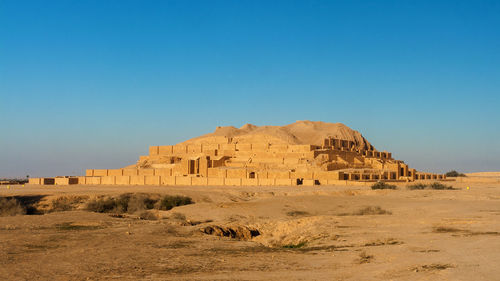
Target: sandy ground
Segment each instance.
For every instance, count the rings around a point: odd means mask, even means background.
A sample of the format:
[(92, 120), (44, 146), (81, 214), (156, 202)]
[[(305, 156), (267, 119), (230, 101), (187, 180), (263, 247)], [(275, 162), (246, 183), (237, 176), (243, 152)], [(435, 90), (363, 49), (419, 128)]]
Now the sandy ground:
[[(500, 280), (500, 182), (450, 182), (457, 190), (408, 190), (402, 186), (397, 190), (371, 190), (367, 187), (325, 186), (313, 187), (156, 187), (69, 186), (65, 187), (23, 186), (0, 187), (0, 196), (29, 196), (43, 203), (64, 195), (109, 195), (130, 192), (143, 192), (190, 196), (196, 204), (177, 207), (169, 211), (157, 211), (158, 220), (142, 220), (132, 216), (120, 217), (80, 210), (48, 213), (43, 215), (31, 215), (0, 217), (0, 280)], [(246, 228), (257, 230), (261, 234), (247, 240), (205, 234), (200, 229), (215, 226), (233, 229)], [(358, 214), (359, 210), (369, 206), (382, 208), (391, 214), (367, 215)]]

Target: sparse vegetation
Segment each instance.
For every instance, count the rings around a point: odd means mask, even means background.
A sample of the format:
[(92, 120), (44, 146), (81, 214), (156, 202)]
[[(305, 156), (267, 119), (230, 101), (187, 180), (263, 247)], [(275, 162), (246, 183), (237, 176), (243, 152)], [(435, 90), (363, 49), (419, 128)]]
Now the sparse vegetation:
[(11, 216), (22, 215), (26, 214), (26, 209), (22, 206), (20, 202), (14, 198), (7, 198), (3, 197), (1, 198), (0, 199), (0, 216)]
[(431, 189), (438, 190), (453, 190), (453, 188), (452, 186), (448, 186), (438, 182), (435, 182), (429, 185), (430, 190)]
[(396, 186), (394, 185), (388, 184), (384, 182), (379, 181), (372, 185), (371, 188), (372, 190), (387, 189), (396, 189)]
[(88, 200), (88, 196), (62, 196), (52, 200), (51, 203), (50, 209), (48, 211), (52, 212), (65, 211), (73, 210), (77, 208), (79, 204), (83, 203), (87, 198)]
[(359, 264), (370, 263), (371, 261), (374, 257), (375, 256), (371, 255), (365, 254), (367, 253), (363, 251), (363, 252), (360, 253), (359, 258), (357, 261)]
[(420, 183), (416, 183), (418, 184), (409, 185), (408, 184), (407, 189), (414, 190), (422, 190), (426, 188), (427, 186), (427, 185)]
[(466, 177), (466, 175), (462, 173), (460, 173), (454, 170), (450, 171), (445, 174), (447, 178), (448, 177)]
[(304, 241), (296, 244), (290, 244), (282, 245), (282, 248), (291, 249), (295, 249), (304, 247), (307, 243), (308, 242)]
[(433, 231), (437, 233), (445, 233), (456, 232), (460, 232), (463, 230), (459, 229), (450, 227), (446, 227), (440, 226), (439, 227), (435, 227)]
[(288, 217), (289, 216), (295, 217), (298, 216), (306, 216), (311, 214), (307, 213), (309, 212), (303, 211), (293, 210), (295, 211), (290, 211), (286, 213)]
[(117, 213), (134, 213), (142, 211), (154, 209), (163, 210), (169, 210), (175, 207), (194, 203), (191, 198), (183, 196), (174, 196), (166, 195), (162, 197), (158, 195), (151, 195), (139, 193), (135, 194), (127, 193), (121, 195), (118, 197), (107, 197), (95, 199), (88, 202), (86, 208), (87, 210), (102, 213), (106, 213), (110, 212)]
[(443, 190), (451, 190), (455, 189), (451, 186), (448, 186), (438, 182), (435, 182), (431, 184), (425, 184), (421, 183), (410, 185), (407, 186), (407, 189), (412, 190), (422, 190), (426, 189)]
[(472, 236), (479, 235), (500, 235), (500, 232), (492, 231), (473, 231), (465, 229), (451, 228), (453, 227), (437, 226), (439, 227), (434, 227), (433, 232), (438, 233), (455, 233), (454, 235)]
[(456, 267), (450, 264), (438, 264), (434, 263), (436, 264), (423, 265), (419, 266), (413, 268), (413, 271), (417, 272), (422, 271), (427, 271), (444, 270), (449, 268), (453, 268)]
[(391, 212), (381, 208), (380, 206), (368, 206), (351, 213), (342, 213), (337, 215), (342, 216), (353, 216), (372, 215), (382, 215), (387, 214), (385, 215), (390, 215), (393, 213)]
[(393, 245), (397, 245), (402, 244), (404, 243), (396, 239), (392, 238), (386, 238), (388, 239), (380, 240), (381, 239), (371, 242), (365, 243), (364, 246), (376, 246)]
[(156, 209), (163, 210), (169, 210), (175, 207), (185, 205), (191, 204), (193, 203), (191, 198), (190, 197), (182, 196), (171, 196), (167, 195), (162, 197), (160, 201), (159, 200), (155, 206)]
[(56, 229), (64, 231), (79, 230), (93, 230), (102, 228), (101, 226), (95, 225), (83, 225), (75, 224), (70, 222), (66, 222), (64, 223), (58, 224), (56, 225)]

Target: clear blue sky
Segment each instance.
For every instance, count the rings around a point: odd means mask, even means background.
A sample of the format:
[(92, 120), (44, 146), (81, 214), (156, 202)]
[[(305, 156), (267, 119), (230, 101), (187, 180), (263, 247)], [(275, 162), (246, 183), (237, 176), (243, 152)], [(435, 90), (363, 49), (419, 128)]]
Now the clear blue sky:
[(219, 125), (283, 125), (299, 120), (316, 120), (343, 123), (359, 131), (380, 150), (387, 150), (417, 169), (431, 172), (500, 170), (500, 1), (114, 1), (0, 1), (0, 177), (74, 175), (83, 174), (85, 168), (116, 168), (135, 163), (140, 155), (147, 154), (148, 146), (172, 144), (212, 131)]

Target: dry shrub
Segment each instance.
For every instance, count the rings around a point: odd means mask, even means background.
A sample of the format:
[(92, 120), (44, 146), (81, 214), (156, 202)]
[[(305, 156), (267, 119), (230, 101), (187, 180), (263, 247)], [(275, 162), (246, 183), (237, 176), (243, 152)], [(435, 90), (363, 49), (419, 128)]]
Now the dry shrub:
[(366, 254), (366, 252), (362, 251), (364, 252), (361, 252), (357, 261), (359, 264), (370, 263), (371, 261), (374, 257), (375, 256)]
[(385, 210), (378, 206), (371, 206), (360, 209), (352, 214), (354, 215), (377, 215), (388, 214), (388, 215), (392, 214), (392, 212)]
[(173, 196), (168, 195), (164, 196), (156, 203), (155, 208), (159, 210), (169, 210), (175, 207), (185, 205), (191, 204), (193, 203), (191, 198), (190, 197), (182, 196)]
[(149, 211), (144, 211), (139, 214), (139, 218), (145, 220), (157, 220), (158, 218), (153, 212)]
[(414, 272), (427, 271), (444, 270), (449, 268), (453, 268), (456, 266), (449, 264), (444, 264), (432, 263), (434, 264), (423, 265), (412, 268)]
[(415, 184), (407, 186), (407, 189), (412, 190), (422, 190), (426, 188), (427, 186), (427, 185), (420, 183), (416, 184)]
[(451, 186), (448, 186), (438, 182), (435, 182), (431, 184), (426, 184), (420, 183), (407, 186), (407, 189), (414, 190), (435, 189), (433, 190), (451, 190), (455, 189)]
[(1, 199), (0, 197), (0, 216), (8, 216), (25, 215), (26, 213), (26, 209), (22, 206), (20, 202), (14, 198), (6, 198), (2, 197)]
[(73, 210), (77, 208), (79, 204), (83, 203), (89, 197), (85, 196), (62, 196), (52, 200), (51, 203), (50, 207), (48, 211), (50, 212), (65, 211)]
[(452, 186), (448, 186), (438, 182), (435, 182), (429, 185), (430, 190), (431, 189), (440, 190), (453, 190), (453, 188)]
[(342, 216), (348, 216), (352, 215), (353, 216), (372, 215), (383, 215), (385, 214), (390, 215), (393, 213), (391, 212), (381, 208), (380, 206), (369, 206), (364, 208), (363, 208), (351, 213), (342, 213), (337, 215)]
[(290, 211), (286, 213), (289, 216), (295, 217), (298, 216), (305, 216), (310, 215), (309, 213), (305, 211), (300, 211), (296, 210), (294, 211)]
[(301, 248), (305, 246), (306, 246), (307, 242), (308, 241), (302, 241), (304, 242), (300, 242), (296, 244), (290, 244), (282, 245), (282, 248), (291, 249), (296, 249)]
[(183, 196), (170, 196), (168, 195), (161, 197), (157, 194), (150, 194), (138, 193), (134, 194), (130, 193), (126, 193), (116, 197), (103, 197), (89, 201), (86, 207), (87, 210), (96, 212), (105, 213), (111, 212), (118, 213), (134, 213), (152, 209), (163, 210), (169, 210), (175, 207), (193, 203), (191, 198)]
[(396, 186), (394, 185), (388, 184), (384, 182), (380, 182), (380, 181), (371, 186), (372, 191), (373, 190), (384, 189), (396, 189)]

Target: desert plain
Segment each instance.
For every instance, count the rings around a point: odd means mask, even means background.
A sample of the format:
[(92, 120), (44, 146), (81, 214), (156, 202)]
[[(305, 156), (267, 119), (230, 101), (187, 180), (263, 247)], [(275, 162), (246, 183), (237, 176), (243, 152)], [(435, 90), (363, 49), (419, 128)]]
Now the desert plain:
[[(271, 186), (261, 187), (105, 186), (74, 185), (66, 186), (20, 185), (0, 186), (0, 197), (14, 198), (30, 209), (32, 214), (0, 217), (0, 280), (500, 280), (500, 173), (476, 173), (444, 183), (454, 188), (449, 190), (411, 190), (406, 187), (412, 183), (398, 183), (396, 190), (373, 190), (368, 186)], [(113, 212), (100, 213), (85, 209), (89, 201), (98, 198), (111, 198), (127, 193), (145, 196), (179, 195), (191, 198), (193, 203), (166, 210), (150, 209), (146, 217), (140, 210), (118, 214)]]

